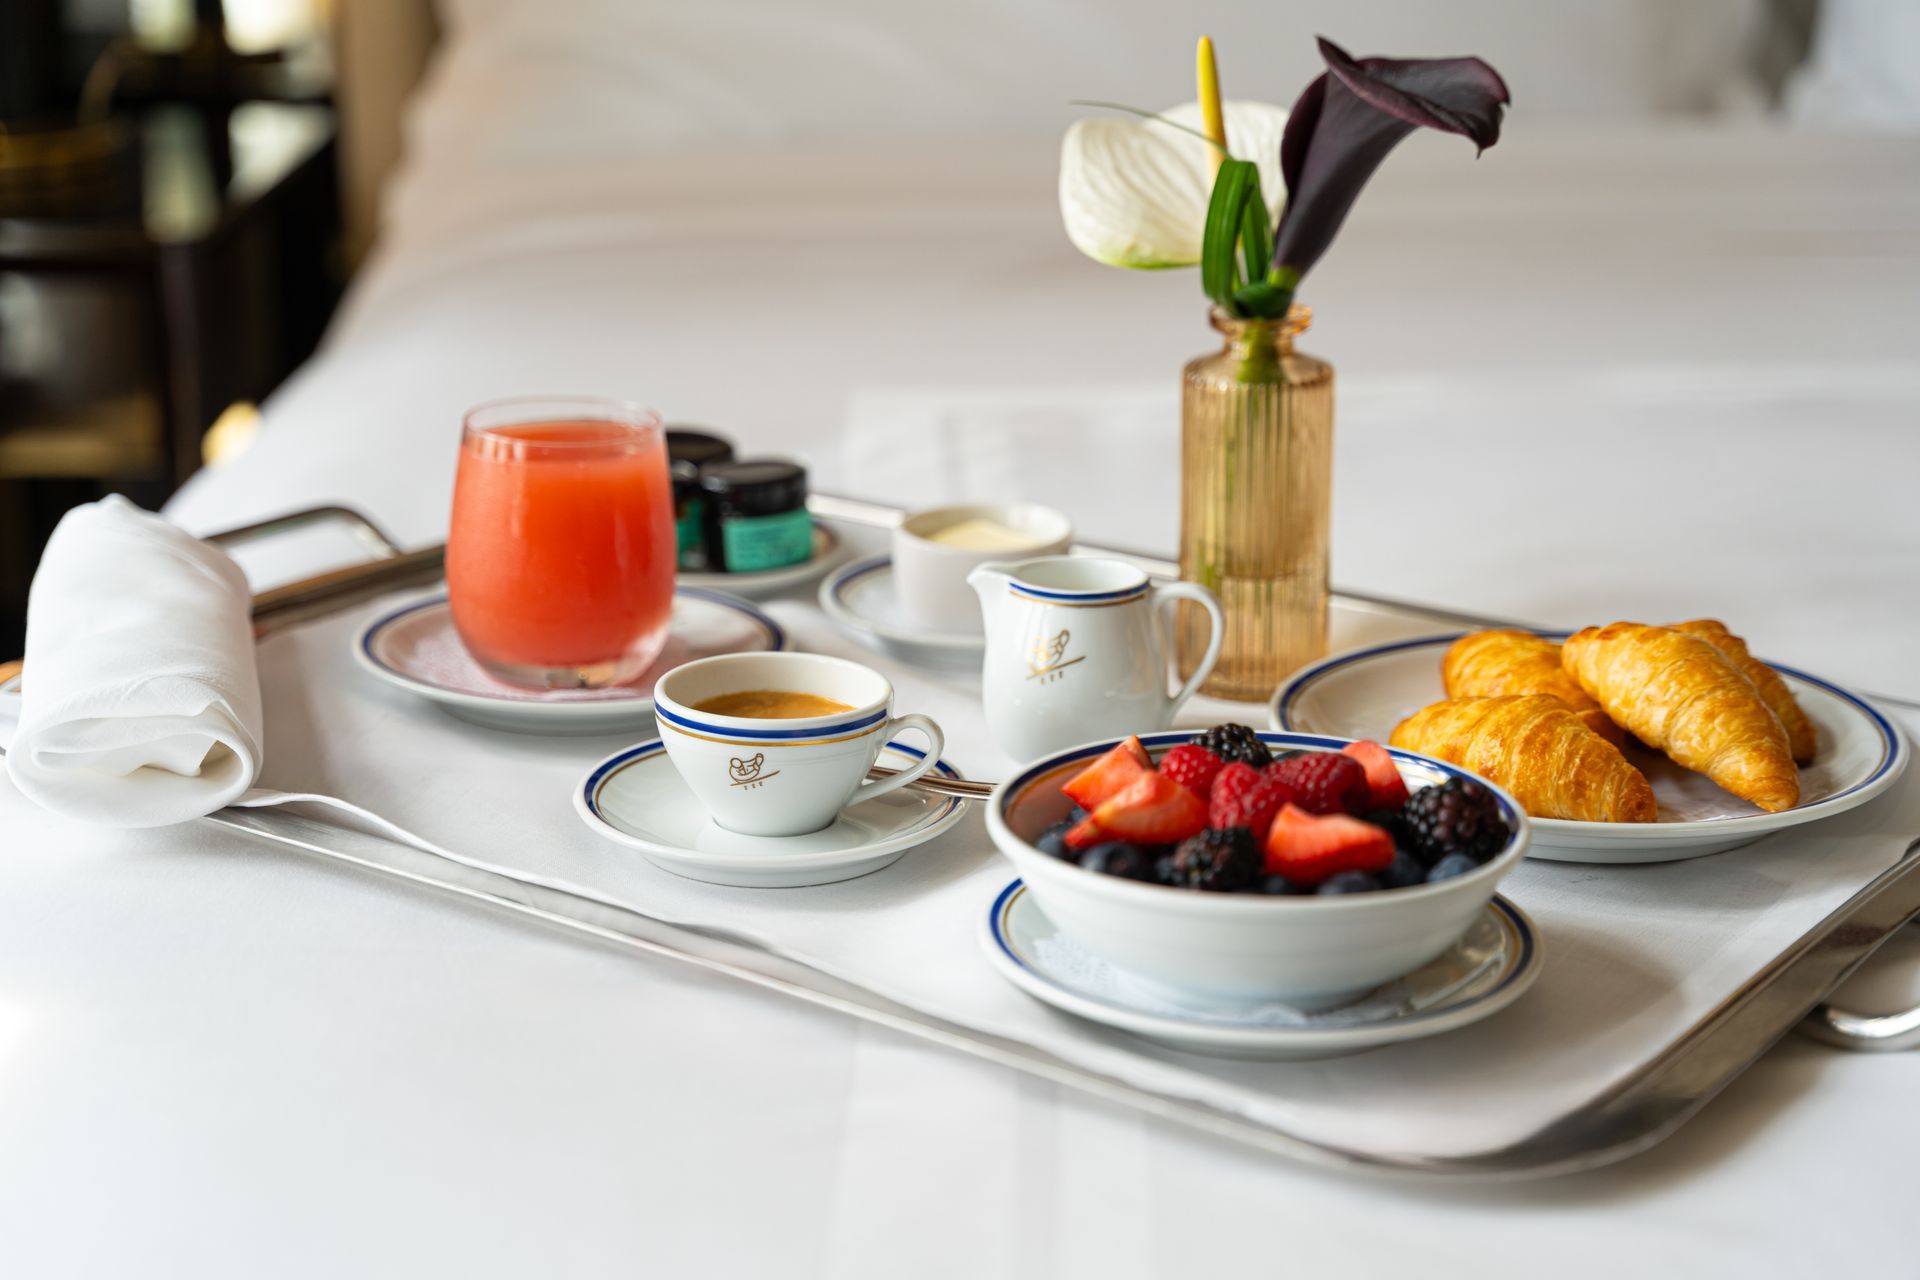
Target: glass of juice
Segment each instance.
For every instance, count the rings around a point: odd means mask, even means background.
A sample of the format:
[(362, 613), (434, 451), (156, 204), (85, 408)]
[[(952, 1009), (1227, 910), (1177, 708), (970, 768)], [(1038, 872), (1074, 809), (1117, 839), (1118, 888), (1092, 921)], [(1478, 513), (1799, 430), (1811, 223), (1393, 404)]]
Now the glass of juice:
[(466, 649), (486, 670), (505, 682), (532, 689), (594, 688), (628, 683), (643, 674), (665, 646), (672, 608), (676, 558), (674, 511), (664, 434), (657, 414), (634, 405), (585, 397), (502, 400), (473, 409), (464, 422), (446, 556), (446, 576), (453, 620)]

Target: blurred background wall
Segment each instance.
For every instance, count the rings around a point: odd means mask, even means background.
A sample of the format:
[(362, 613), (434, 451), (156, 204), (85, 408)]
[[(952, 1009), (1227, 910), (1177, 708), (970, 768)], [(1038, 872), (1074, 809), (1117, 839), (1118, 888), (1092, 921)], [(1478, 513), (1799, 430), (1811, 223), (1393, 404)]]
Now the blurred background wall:
[(687, 152), (828, 142), (873, 152), (952, 137), (1055, 137), (1074, 114), (1073, 95), (1163, 106), (1192, 96), (1182, 50), (1204, 29), (1221, 43), (1228, 96), (1268, 96), (1317, 72), (1309, 33), (1333, 34), (1355, 52), (1481, 53), (1504, 71), (1525, 128), (1917, 129), (1920, 116), (1920, 4), (1894, 0), (1264, 0), (1179, 4), (1140, 0), (437, 0), (0, 0), (0, 659), (18, 650), (27, 582), (45, 536), (66, 507), (113, 490), (155, 507), (194, 469), (246, 445), (260, 402), (314, 350), (356, 262), (378, 243), (397, 165), (418, 192), (442, 173), (529, 172), (543, 162), (665, 162)]

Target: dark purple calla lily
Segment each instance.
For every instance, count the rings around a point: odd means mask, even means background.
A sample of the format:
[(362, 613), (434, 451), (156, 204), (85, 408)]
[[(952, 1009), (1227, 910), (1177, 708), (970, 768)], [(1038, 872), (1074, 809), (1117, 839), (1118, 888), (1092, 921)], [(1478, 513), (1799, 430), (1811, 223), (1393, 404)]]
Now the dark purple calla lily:
[(1479, 58), (1408, 59), (1368, 58), (1357, 60), (1323, 37), (1317, 43), (1328, 69), (1308, 86), (1296, 103), (1284, 131), (1280, 159), (1289, 197), (1275, 234), (1272, 284), (1290, 291), (1330, 246), (1359, 192), (1389, 151), (1418, 126), (1467, 136), (1481, 151), (1497, 142), (1508, 89), (1496, 70)]

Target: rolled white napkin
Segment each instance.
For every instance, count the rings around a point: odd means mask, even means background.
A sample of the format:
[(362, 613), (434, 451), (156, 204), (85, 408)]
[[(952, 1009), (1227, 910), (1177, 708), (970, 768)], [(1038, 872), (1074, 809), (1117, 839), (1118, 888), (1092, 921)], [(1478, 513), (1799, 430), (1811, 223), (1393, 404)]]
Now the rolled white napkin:
[(0, 740), (6, 735), (5, 718), (18, 719), (7, 745), (7, 769), (16, 788), (44, 808), (85, 821), (120, 827), (160, 826), (206, 815), (236, 800), (254, 784), (261, 762), (262, 712), (246, 579), (228, 555), (116, 496), (70, 511), (56, 527), (30, 589), (23, 692), (0, 699)]

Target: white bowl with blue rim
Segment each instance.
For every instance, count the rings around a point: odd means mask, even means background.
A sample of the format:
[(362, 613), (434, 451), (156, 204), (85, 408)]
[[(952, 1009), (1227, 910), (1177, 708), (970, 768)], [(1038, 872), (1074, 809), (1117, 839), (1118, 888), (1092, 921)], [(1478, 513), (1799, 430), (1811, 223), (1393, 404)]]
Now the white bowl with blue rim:
[[(1512, 833), (1503, 849), (1477, 870), (1438, 883), (1338, 896), (1276, 896), (1247, 893), (1215, 893), (1148, 883), (1093, 872), (1040, 851), (1031, 841), (1065, 816), (1073, 804), (1058, 788), (1117, 742), (1107, 739), (1058, 752), (1027, 766), (996, 788), (987, 808), (987, 828), (996, 846), (1010, 860), (1049, 920), (1079, 945), (1154, 993), (1184, 1004), (1230, 1008), (1278, 1001), (1308, 1010), (1344, 1004), (1431, 962), (1456, 944), (1492, 902), (1500, 882), (1524, 857), (1530, 835), (1526, 816), (1505, 792), (1490, 786)], [(1467, 775), (1452, 766), (1404, 751), (1389, 752), (1411, 790)], [(1267, 731), (1258, 735), (1272, 750), (1339, 750), (1349, 739)], [(1193, 737), (1191, 730), (1139, 735), (1154, 758)]]
[(1521, 997), (1540, 976), (1543, 958), (1534, 924), (1517, 906), (1497, 895), (1454, 945), (1430, 962), (1338, 1007), (1307, 1010), (1280, 1002), (1220, 1008), (1167, 998), (1085, 950), (1047, 917), (1024, 882), (1016, 879), (993, 901), (980, 937), (989, 962), (1008, 980), (1032, 996), (1069, 1014), (1188, 1052), (1226, 1057), (1287, 1060), (1340, 1056), (1453, 1031), (1492, 1016)]
[[(1618, 864), (1676, 861), (1727, 851), (1784, 830), (1835, 816), (1873, 800), (1896, 782), (1908, 764), (1911, 749), (1904, 735), (1864, 698), (1820, 677), (1772, 662), (1815, 727), (1818, 751), (1813, 762), (1800, 768), (1800, 802), (1792, 809), (1770, 814), (1629, 739), (1624, 753), (1648, 778), (1660, 807), (1656, 822), (1610, 823), (1534, 818), (1531, 856), (1545, 860)], [(1360, 648), (1330, 657), (1298, 672), (1272, 696), (1269, 719), (1277, 730), (1386, 740), (1397, 722), (1446, 696), (1441, 677), (1441, 656), (1462, 633), (1455, 632)], [(1567, 632), (1541, 631), (1548, 640), (1565, 640)]]
[(784, 628), (755, 605), (724, 593), (683, 586), (676, 589), (667, 641), (659, 657), (634, 683), (610, 688), (574, 690), (533, 690), (507, 684), (488, 673), (468, 654), (455, 629), (444, 592), (382, 611), (363, 626), (355, 637), (353, 652), (360, 666), (380, 681), (439, 706), (451, 715), (487, 728), (546, 735), (582, 735), (634, 731), (653, 724), (652, 687), (662, 673), (687, 662), (724, 653), (787, 650), (792, 642)]

